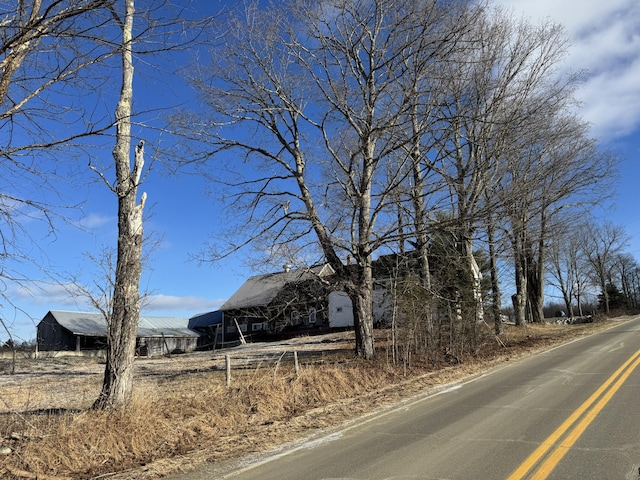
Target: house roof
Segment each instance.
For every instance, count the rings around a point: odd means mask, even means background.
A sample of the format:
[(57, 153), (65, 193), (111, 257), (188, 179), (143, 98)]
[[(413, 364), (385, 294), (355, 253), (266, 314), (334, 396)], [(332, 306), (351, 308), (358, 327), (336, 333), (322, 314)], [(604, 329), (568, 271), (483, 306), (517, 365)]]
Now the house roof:
[(211, 327), (218, 324), (221, 324), (223, 315), (221, 311), (217, 309), (217, 311), (208, 312), (196, 315), (195, 315), (188, 320), (188, 327), (191, 329)]
[(289, 284), (324, 276), (330, 275), (334, 273), (333, 269), (327, 264), (308, 268), (278, 272), (250, 277), (219, 309), (225, 311), (235, 309), (266, 306), (278, 295), (285, 286)]
[[(137, 333), (137, 337), (157, 337), (161, 336), (172, 337), (192, 337), (201, 336), (199, 333), (188, 328), (188, 324), (189, 320), (185, 318), (140, 316)], [(101, 314), (96, 313), (61, 311), (51, 311), (49, 312), (59, 324), (76, 335), (97, 336), (106, 336), (107, 327), (105, 319)]]

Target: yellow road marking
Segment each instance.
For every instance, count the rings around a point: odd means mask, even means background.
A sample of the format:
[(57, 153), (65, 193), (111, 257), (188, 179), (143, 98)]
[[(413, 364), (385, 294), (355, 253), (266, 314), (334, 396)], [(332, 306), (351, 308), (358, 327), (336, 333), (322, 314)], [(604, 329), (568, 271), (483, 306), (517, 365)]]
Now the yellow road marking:
[(602, 409), (626, 380), (631, 373), (640, 363), (640, 350), (638, 350), (620, 367), (577, 409), (550, 435), (540, 445), (506, 480), (518, 480), (524, 478), (549, 450), (553, 448), (557, 442), (616, 380), (619, 379), (613, 386), (575, 428), (571, 432), (562, 444), (558, 445), (545, 462), (541, 465), (532, 478), (539, 480), (545, 478), (552, 470)]

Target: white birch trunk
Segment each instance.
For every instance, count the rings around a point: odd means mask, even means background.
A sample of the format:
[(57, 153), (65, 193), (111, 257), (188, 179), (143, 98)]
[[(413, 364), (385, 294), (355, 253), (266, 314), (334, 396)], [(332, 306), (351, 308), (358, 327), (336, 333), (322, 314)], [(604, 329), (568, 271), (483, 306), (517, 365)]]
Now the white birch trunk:
[(134, 0), (125, 0), (125, 17), (122, 26), (123, 31), (122, 46), (122, 84), (120, 97), (116, 110), (116, 143), (113, 153), (116, 170), (118, 205), (118, 245), (112, 309), (108, 323), (106, 364), (102, 390), (93, 408), (111, 408), (123, 406), (131, 400), (133, 385), (133, 364), (135, 353), (136, 335), (140, 312), (139, 281), (140, 283), (143, 231), (142, 217), (146, 194), (142, 194), (141, 201), (137, 205), (137, 195), (140, 178), (144, 163), (144, 143), (142, 142), (136, 147), (133, 168), (130, 161), (131, 138), (130, 134), (133, 93), (132, 34), (134, 11)]

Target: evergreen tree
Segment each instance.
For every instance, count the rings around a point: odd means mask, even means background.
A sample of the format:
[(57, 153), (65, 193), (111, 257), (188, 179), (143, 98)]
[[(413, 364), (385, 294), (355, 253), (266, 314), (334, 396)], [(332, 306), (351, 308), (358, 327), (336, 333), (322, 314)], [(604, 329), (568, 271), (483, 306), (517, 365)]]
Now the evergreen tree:
[[(608, 295), (609, 303), (609, 310), (623, 309), (628, 307), (628, 300), (626, 296), (621, 292), (615, 284), (609, 282), (606, 286), (606, 294)], [(598, 295), (598, 309), (604, 311), (606, 306), (605, 301), (605, 293)]]

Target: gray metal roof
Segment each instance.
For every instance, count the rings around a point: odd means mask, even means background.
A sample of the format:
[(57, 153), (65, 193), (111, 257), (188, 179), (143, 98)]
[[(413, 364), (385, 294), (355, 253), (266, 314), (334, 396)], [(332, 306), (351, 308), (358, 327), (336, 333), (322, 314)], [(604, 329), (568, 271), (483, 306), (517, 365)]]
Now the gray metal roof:
[[(184, 318), (140, 316), (137, 333), (137, 337), (158, 337), (162, 336), (171, 337), (196, 337), (201, 335), (201, 334), (188, 328), (189, 319)], [(61, 311), (51, 311), (49, 312), (60, 325), (77, 335), (98, 336), (106, 336), (107, 325), (104, 317), (100, 314), (96, 313)]]
[(278, 272), (250, 277), (220, 308), (222, 311), (235, 309), (265, 306), (269, 304), (287, 284), (324, 276), (334, 273), (329, 265), (322, 265), (306, 269), (302, 269)]

